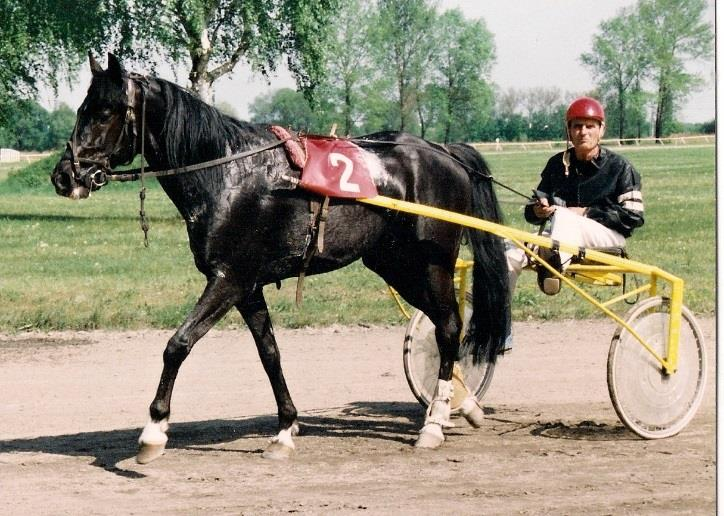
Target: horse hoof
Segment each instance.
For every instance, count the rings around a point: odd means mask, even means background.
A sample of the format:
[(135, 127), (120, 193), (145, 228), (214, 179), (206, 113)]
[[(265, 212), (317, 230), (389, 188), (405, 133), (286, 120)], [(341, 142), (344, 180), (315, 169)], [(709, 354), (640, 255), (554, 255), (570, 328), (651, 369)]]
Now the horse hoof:
[(145, 444), (141, 444), (139, 451), (136, 457), (136, 462), (140, 464), (146, 464), (151, 462), (159, 457), (164, 454), (165, 450), (165, 444), (147, 444), (143, 443)]
[(286, 460), (290, 459), (293, 455), (294, 449), (280, 442), (272, 442), (263, 453), (262, 456), (264, 459), (275, 460)]
[(480, 428), (485, 423), (484, 413), (474, 397), (470, 396), (465, 399), (461, 405), (460, 410), (462, 414), (469, 424), (475, 428)]
[(444, 436), (440, 425), (432, 423), (424, 426), (421, 430), (415, 445), (416, 448), (427, 449), (435, 449), (441, 446), (444, 441)]

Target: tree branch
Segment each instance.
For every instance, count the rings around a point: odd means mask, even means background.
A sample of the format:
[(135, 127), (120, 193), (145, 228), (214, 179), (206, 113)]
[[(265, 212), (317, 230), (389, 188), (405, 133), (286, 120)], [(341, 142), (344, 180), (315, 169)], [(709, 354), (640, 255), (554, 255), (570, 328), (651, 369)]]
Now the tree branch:
[(242, 38), (242, 41), (232, 54), (229, 59), (218, 66), (207, 72), (207, 76), (210, 82), (213, 82), (224, 74), (231, 72), (244, 54), (249, 50), (249, 46), (245, 42), (245, 38)]

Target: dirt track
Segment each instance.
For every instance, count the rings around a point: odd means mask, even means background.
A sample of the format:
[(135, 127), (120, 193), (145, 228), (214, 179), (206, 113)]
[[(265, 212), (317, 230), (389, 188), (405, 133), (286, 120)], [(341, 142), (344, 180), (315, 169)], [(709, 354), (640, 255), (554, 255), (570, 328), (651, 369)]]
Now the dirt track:
[(607, 321), (516, 324), (516, 350), (501, 360), (485, 402), (487, 424), (475, 431), (460, 419), (441, 450), (423, 452), (411, 448), (423, 415), (406, 384), (401, 359), (403, 328), (277, 331), (287, 379), (301, 417), (303, 435), (296, 438), (297, 456), (286, 464), (263, 460), (260, 455), (276, 425), (274, 401), (250, 337), (246, 332), (212, 332), (199, 343), (183, 367), (175, 391), (169, 448), (163, 458), (142, 467), (133, 461), (137, 439), (160, 374), (162, 351), (171, 332), (25, 334), (0, 337), (0, 514), (323, 514), (713, 514), (715, 506), (714, 320), (700, 321), (708, 342), (709, 374), (704, 402), (693, 422), (678, 436), (660, 441), (643, 441), (623, 428), (611, 406), (606, 386), (606, 357), (613, 324)]

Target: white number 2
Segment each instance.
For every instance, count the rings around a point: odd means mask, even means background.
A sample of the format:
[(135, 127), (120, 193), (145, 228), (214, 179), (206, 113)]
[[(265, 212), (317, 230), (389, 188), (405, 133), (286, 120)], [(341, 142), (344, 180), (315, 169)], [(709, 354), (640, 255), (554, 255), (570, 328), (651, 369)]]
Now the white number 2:
[(346, 156), (340, 153), (330, 153), (329, 158), (330, 162), (333, 167), (338, 167), (341, 161), (344, 167), (340, 180), (339, 187), (341, 191), (356, 193), (360, 193), (360, 185), (349, 181), (353, 171), (354, 162)]

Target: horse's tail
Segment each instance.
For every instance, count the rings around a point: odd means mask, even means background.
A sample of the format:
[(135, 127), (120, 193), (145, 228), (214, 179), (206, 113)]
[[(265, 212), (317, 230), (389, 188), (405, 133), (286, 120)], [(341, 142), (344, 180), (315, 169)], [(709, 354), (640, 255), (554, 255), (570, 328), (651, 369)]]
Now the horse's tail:
[[(460, 351), (467, 353), (473, 353), (475, 361), (483, 359), (493, 363), (502, 349), (511, 326), (510, 298), (507, 266), (502, 238), (489, 232), (469, 229), (468, 234), (474, 257), (473, 278), (473, 310), (466, 340), (468, 346)], [(472, 146), (458, 143), (449, 145), (448, 148), (453, 157), (464, 164), (470, 178), (472, 190), (472, 215), (496, 223), (502, 222), (502, 213), (494, 191), (490, 171), (483, 157)]]

